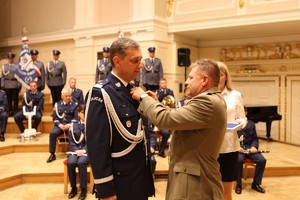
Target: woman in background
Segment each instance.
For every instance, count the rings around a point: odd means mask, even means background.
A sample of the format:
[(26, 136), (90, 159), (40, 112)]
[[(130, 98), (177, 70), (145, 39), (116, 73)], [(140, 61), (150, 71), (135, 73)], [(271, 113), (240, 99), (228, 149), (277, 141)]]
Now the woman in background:
[[(236, 131), (226, 131), (218, 160), (220, 165), (220, 169), (224, 191), (223, 200), (232, 200), (232, 189), (233, 181), (237, 181), (238, 165), (238, 152), (240, 148), (240, 145), (237, 133)], [(228, 69), (224, 62), (217, 62), (220, 70), (220, 78), (219, 87), (220, 91), (226, 102), (227, 106), (227, 122), (234, 122), (241, 123), (243, 129), (247, 123), (247, 119), (245, 115), (243, 99), (241, 93), (233, 89), (232, 84), (232, 80)]]

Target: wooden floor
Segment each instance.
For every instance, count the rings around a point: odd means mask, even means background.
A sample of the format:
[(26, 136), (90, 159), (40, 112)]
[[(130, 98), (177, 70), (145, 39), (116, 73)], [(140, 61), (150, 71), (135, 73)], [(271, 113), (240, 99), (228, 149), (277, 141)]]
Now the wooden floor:
[[(49, 134), (43, 133), (38, 137), (38, 141), (29, 141), (21, 144), (17, 138), (17, 134), (7, 134), (6, 141), (0, 143), (0, 200), (4, 199), (17, 200), (33, 199), (38, 200), (57, 199), (68, 199), (67, 194), (63, 194), (63, 161), (66, 157), (65, 153), (57, 153), (57, 160), (51, 163), (45, 163), (49, 155), (48, 150), (48, 146)], [(261, 194), (252, 190), (251, 187), (252, 177), (243, 182), (243, 191), (241, 195), (236, 195), (233, 190), (233, 199), (254, 200), (260, 199), (269, 200), (293, 200), (299, 199), (300, 193), (300, 161), (299, 157), (300, 151), (300, 147), (281, 143), (275, 141), (269, 142), (261, 139), (260, 144), (261, 150), (268, 150), (271, 152), (264, 154), (267, 160), (267, 164), (262, 186), (266, 190), (266, 194)], [(150, 198), (152, 200), (164, 200), (166, 185), (167, 181), (166, 176), (168, 168), (168, 158), (157, 157), (157, 165), (155, 185), (156, 187), (156, 197)], [(88, 199), (95, 199), (89, 192)], [(253, 172), (252, 167), (249, 173), (249, 177)]]

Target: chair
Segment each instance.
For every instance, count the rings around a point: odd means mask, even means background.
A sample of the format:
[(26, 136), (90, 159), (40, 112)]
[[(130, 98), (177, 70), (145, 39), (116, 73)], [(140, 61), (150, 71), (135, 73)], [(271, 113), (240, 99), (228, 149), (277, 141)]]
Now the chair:
[(69, 143), (68, 134), (65, 134), (63, 133), (59, 135), (56, 140), (56, 152), (58, 152), (59, 145), (64, 145), (64, 151), (68, 151), (69, 147)]
[(255, 168), (256, 166), (256, 164), (249, 158), (245, 158), (244, 161), (244, 169), (243, 170), (244, 180), (247, 180), (248, 174), (248, 167), (250, 166)]
[[(66, 159), (63, 161), (64, 167), (64, 194), (67, 194), (68, 192), (68, 180), (69, 182), (68, 175), (68, 159)], [(89, 175), (90, 183), (90, 187), (89, 187), (91, 194), (93, 191), (93, 187), (94, 179), (91, 166), (89, 162), (87, 165), (88, 170), (89, 168), (90, 177)]]

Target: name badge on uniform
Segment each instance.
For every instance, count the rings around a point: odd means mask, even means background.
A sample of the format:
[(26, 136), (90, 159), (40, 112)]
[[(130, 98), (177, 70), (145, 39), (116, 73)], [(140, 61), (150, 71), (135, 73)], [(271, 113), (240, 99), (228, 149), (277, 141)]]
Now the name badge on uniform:
[(126, 124), (127, 128), (130, 128), (131, 126), (132, 125), (130, 120), (126, 121)]

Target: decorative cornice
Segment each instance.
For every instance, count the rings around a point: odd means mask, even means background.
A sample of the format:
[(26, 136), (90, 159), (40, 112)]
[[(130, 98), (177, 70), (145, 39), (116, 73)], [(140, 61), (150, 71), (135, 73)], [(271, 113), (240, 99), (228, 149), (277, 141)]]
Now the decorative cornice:
[[(121, 30), (126, 34), (127, 33), (144, 31), (153, 30), (159, 29), (161, 31), (165, 30), (166, 34), (168, 30), (167, 27), (168, 27), (167, 22), (159, 19), (152, 19), (150, 20), (128, 22), (120, 24), (112, 24), (108, 25), (96, 26), (85, 28), (79, 28), (46, 33), (40, 34), (36, 34), (30, 35), (30, 44), (49, 42), (65, 40), (72, 40), (80, 38), (90, 38), (102, 36), (116, 36), (118, 31)], [(0, 41), (0, 48), (2, 47), (15, 46), (20, 45), (20, 37), (14, 37), (12, 38), (8, 38)]]
[(300, 58), (300, 43), (288, 43), (284, 44), (268, 45), (246, 46), (240, 47), (222, 48), (220, 52), (220, 60), (223, 61), (234, 61), (255, 60), (272, 60), (293, 59)]

